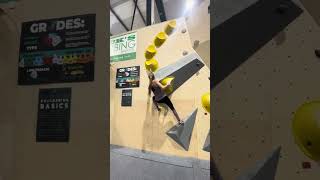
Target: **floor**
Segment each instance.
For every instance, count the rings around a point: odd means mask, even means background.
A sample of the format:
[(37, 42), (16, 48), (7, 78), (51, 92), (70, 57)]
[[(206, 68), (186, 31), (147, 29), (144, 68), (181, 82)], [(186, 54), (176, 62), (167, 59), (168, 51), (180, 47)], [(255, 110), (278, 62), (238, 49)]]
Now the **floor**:
[(204, 160), (200, 160), (192, 158), (183, 158), (175, 156), (170, 156), (149, 152), (123, 147), (121, 146), (111, 145), (110, 152), (111, 176), (111, 180), (210, 180), (210, 165), (209, 161)]

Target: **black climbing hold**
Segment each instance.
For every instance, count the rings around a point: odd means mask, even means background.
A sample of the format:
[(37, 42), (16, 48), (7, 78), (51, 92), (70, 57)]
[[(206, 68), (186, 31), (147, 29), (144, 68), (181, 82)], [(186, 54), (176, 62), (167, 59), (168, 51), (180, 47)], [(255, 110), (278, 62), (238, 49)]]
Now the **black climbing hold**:
[(312, 143), (309, 141), (307, 141), (307, 146), (312, 146)]
[(319, 58), (320, 58), (320, 49), (316, 49), (315, 51), (315, 55)]
[(276, 10), (276, 12), (280, 14), (284, 14), (288, 9), (288, 6), (284, 4), (280, 4), (280, 5)]

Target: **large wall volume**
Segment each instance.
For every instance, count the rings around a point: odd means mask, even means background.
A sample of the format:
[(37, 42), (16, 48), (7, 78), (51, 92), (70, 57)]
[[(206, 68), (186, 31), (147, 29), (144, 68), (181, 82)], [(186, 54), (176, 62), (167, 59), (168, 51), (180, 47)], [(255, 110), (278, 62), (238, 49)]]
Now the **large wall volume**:
[[(92, 1), (79, 1), (73, 0), (69, 1), (57, 0), (53, 1), (33, 0), (23, 0), (18, 2), (16, 8), (9, 11), (20, 31), (21, 22), (28, 21), (55, 18), (92, 13), (96, 14), (96, 48), (95, 71), (95, 79), (93, 82), (24, 86), (17, 86), (18, 41), (20, 32), (15, 31), (14, 26), (9, 30), (5, 24), (7, 20), (3, 20), (3, 15), (0, 19), (1, 28), (0, 39), (1, 54), (0, 63), (1, 98), (0, 137), (1, 144), (0, 153), (0, 176), (3, 176), (3, 180), (54, 180), (58, 179), (65, 180), (75, 179), (79, 180), (98, 179), (104, 180), (108, 178), (107, 156), (108, 140), (107, 136), (108, 122), (107, 97), (108, 93), (107, 84), (108, 80), (107, 67), (108, 63), (107, 18), (107, 1), (94, 0)], [(59, 87), (72, 87), (72, 93), (70, 139), (70, 143), (45, 143), (37, 144), (35, 141), (35, 130), (37, 118), (37, 108), (39, 88), (56, 88)], [(13, 22), (8, 20), (9, 24)]]

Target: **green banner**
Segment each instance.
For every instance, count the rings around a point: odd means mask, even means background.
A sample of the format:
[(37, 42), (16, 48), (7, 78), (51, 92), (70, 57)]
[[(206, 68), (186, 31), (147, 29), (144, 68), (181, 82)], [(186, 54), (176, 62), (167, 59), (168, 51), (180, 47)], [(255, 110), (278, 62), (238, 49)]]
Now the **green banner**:
[(2, 4), (12, 2), (16, 2), (16, 0), (0, 0), (0, 4)]
[(110, 40), (110, 62), (114, 62), (130, 60), (136, 59), (137, 39), (137, 33), (135, 32), (131, 33), (115, 37), (112, 37)]
[(126, 54), (118, 55), (111, 57), (111, 62), (126, 61), (124, 60), (136, 59), (136, 52), (132, 53), (130, 53)]

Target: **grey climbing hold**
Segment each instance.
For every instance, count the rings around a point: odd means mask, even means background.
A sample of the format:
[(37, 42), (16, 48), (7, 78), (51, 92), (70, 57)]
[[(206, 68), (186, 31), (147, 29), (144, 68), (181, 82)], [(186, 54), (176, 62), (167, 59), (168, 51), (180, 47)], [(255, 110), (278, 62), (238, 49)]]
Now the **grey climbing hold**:
[(203, 148), (204, 151), (210, 152), (211, 151), (210, 136), (210, 132), (209, 132), (205, 141)]
[(274, 180), (276, 175), (277, 167), (280, 155), (281, 148), (280, 146), (277, 148), (271, 153), (262, 161), (257, 163), (255, 167), (254, 167), (243, 175), (238, 178), (237, 180)]
[(176, 125), (170, 129), (167, 133), (168, 136), (170, 137), (177, 143), (181, 146), (187, 151), (188, 151), (190, 143), (193, 130), (195, 122), (197, 111), (197, 109), (195, 109), (190, 116), (189, 116), (184, 120), (184, 124), (178, 125)]
[(158, 70), (154, 73), (156, 79), (162, 80), (163, 79), (169, 76), (173, 76), (175, 78), (172, 85), (173, 91), (171, 91), (169, 95), (173, 93), (176, 90), (190, 78), (195, 74), (203, 67), (204, 67), (204, 64), (201, 59), (197, 53), (193, 52), (183, 57), (179, 60), (174, 63), (164, 67)]
[(183, 56), (186, 56), (188, 53), (188, 51), (183, 51)]
[(200, 43), (200, 41), (199, 40), (195, 40), (193, 44), (193, 49), (197, 49), (199, 47)]

